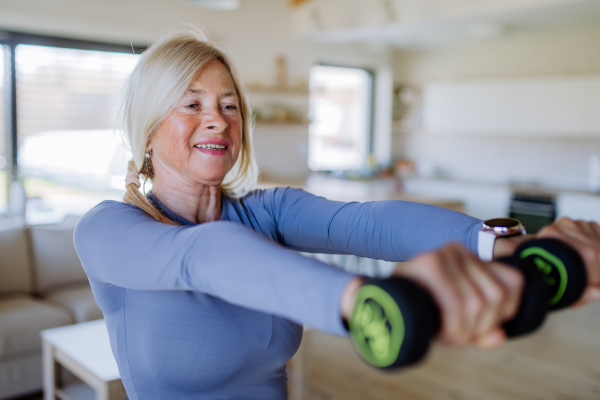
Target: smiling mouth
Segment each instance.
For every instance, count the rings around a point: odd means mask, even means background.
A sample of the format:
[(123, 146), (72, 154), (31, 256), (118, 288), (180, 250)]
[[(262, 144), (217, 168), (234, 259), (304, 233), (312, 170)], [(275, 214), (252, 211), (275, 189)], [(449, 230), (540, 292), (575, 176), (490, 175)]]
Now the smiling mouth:
[(194, 145), (195, 148), (205, 149), (218, 150), (224, 150), (228, 147), (227, 146), (216, 144), (202, 144), (200, 145)]

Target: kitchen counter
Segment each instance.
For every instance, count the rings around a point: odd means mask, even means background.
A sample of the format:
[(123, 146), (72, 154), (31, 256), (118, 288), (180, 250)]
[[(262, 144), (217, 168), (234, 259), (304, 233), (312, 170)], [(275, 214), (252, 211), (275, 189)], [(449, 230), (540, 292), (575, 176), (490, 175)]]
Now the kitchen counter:
[(394, 178), (359, 181), (347, 180), (314, 174), (310, 176), (305, 182), (259, 182), (258, 188), (266, 188), (282, 186), (287, 186), (301, 188), (311, 193), (332, 200), (349, 202), (354, 201), (362, 202), (393, 199), (433, 205), (449, 209), (460, 212), (465, 212), (463, 202), (459, 199), (446, 198), (433, 195), (422, 195), (418, 193), (410, 193), (403, 190), (402, 181)]
[(388, 199), (398, 199), (436, 205), (459, 211), (483, 220), (491, 218), (508, 216), (510, 203), (513, 193), (556, 196), (557, 217), (566, 216), (575, 219), (593, 220), (600, 223), (600, 195), (582, 190), (569, 190), (522, 184), (476, 182), (416, 177), (402, 180), (394, 178), (353, 181), (320, 174), (311, 174), (305, 182), (281, 183), (262, 183), (260, 187), (285, 186), (300, 187), (310, 192), (333, 200), (350, 201), (366, 201)]

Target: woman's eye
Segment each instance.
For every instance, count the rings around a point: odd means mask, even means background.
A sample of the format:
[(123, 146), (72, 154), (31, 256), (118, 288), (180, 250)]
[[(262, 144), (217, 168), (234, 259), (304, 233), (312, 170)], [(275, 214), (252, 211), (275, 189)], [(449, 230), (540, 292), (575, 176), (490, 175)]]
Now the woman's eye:
[(227, 110), (235, 110), (238, 108), (234, 105), (225, 105), (223, 108)]
[(189, 109), (197, 109), (199, 106), (199, 104), (191, 104), (184, 106)]

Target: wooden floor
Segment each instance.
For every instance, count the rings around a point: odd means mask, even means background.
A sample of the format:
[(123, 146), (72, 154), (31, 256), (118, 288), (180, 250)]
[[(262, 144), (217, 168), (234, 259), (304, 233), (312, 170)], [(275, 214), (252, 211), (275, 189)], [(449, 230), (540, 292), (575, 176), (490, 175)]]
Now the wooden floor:
[[(434, 347), (425, 362), (416, 367), (390, 373), (383, 372), (367, 366), (356, 354), (348, 339), (336, 337), (313, 331), (305, 335), (301, 348), (292, 361), (291, 376), (301, 357), (308, 379), (302, 396), (296, 396), (292, 387), (290, 400), (387, 400), (395, 399), (416, 400), (600, 400), (600, 303), (577, 309), (553, 314), (539, 332), (526, 338), (512, 341), (492, 352), (485, 352), (469, 348), (461, 349), (445, 349)], [(40, 400), (39, 394), (21, 400)]]
[(313, 331), (306, 335), (306, 339), (303, 343), (306, 366), (309, 372), (309, 390), (305, 392), (303, 399), (326, 400), (372, 400), (395, 399), (418, 400), (483, 400), (528, 399), (551, 400), (600, 399), (600, 303), (578, 309), (552, 314), (543, 329), (526, 338), (512, 341), (495, 351), (485, 352), (470, 348), (460, 349), (446, 349), (435, 347), (425, 362), (417, 367), (392, 373), (388, 373), (371, 368), (360, 360), (348, 340)]

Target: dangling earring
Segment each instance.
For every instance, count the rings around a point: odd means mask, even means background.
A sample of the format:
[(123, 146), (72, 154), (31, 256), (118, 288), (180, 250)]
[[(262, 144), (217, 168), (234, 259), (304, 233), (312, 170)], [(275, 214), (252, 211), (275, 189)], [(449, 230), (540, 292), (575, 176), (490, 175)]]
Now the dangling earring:
[(151, 157), (152, 155), (152, 150), (150, 150), (145, 153), (144, 166), (144, 168), (147, 173), (147, 177), (151, 178), (155, 175), (154, 174)]
[(152, 154), (152, 149), (149, 149), (151, 150), (145, 152), (143, 164), (142, 168), (140, 172), (140, 173), (144, 175), (144, 179), (143, 183), (142, 192), (146, 194), (145, 185), (149, 178), (151, 180), (154, 176), (154, 174), (152, 162), (151, 158)]

